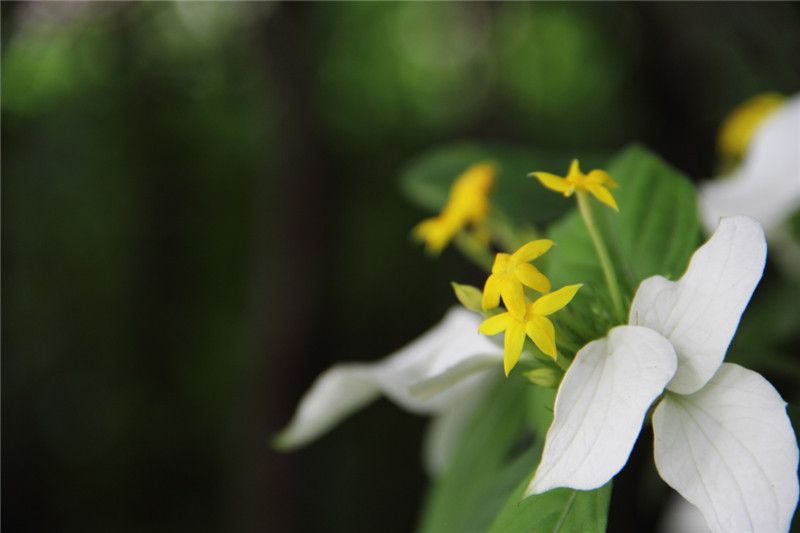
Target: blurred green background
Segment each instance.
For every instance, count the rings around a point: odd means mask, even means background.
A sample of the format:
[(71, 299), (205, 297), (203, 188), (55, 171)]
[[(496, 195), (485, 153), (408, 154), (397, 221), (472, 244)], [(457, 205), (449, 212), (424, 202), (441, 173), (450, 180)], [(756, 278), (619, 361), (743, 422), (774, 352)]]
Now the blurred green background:
[[(638, 139), (696, 180), (714, 174), (717, 126), (730, 109), (759, 91), (798, 92), (800, 82), (800, 4), (670, 4), (382, 3), (2, 3), (2, 293), (2, 525), (9, 531), (404, 531), (414, 528), (427, 483), (419, 460), (424, 422), (382, 400), (304, 450), (286, 455), (271, 451), (268, 439), (288, 421), (298, 400), (317, 374), (335, 362), (381, 358), (433, 325), (453, 302), (449, 280), (480, 284), (481, 273), (451, 250), (432, 261), (409, 239), (409, 230), (426, 215), (399, 194), (396, 178), (412, 159), (435, 145), (461, 139), (502, 140), (558, 152), (611, 151)], [(646, 518), (612, 503), (611, 530), (637, 529)], [(615, 487), (615, 500), (635, 497), (624, 478)], [(786, 398), (797, 392), (778, 377), (775, 382)]]

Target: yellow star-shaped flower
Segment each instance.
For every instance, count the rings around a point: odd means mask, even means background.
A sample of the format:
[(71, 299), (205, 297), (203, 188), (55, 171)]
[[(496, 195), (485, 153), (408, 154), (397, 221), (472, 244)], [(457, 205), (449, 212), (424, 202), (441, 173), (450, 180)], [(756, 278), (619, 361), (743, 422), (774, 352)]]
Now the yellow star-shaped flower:
[(525, 299), (523, 285), (542, 293), (550, 292), (551, 284), (547, 277), (529, 262), (549, 251), (554, 243), (550, 240), (542, 239), (529, 242), (512, 254), (502, 253), (497, 254), (492, 268), (492, 272), (485, 283), (482, 300), (482, 309), (487, 310), (499, 306), (501, 296), (507, 309), (515, 316), (519, 318), (523, 317), (525, 313)]
[(431, 253), (439, 253), (453, 238), (460, 231), (468, 225), (472, 225), (476, 230), (479, 238), (485, 240), (485, 236), (480, 231), (480, 227), (488, 215), (490, 205), (489, 196), (497, 171), (497, 166), (489, 162), (484, 162), (471, 165), (456, 179), (451, 187), (448, 200), (439, 216), (424, 220), (414, 228), (414, 235), (426, 244), (426, 249)]
[(527, 305), (523, 316), (519, 319), (509, 312), (502, 313), (487, 319), (479, 326), (479, 331), (486, 335), (495, 335), (505, 331), (504, 348), (504, 371), (507, 376), (520, 359), (526, 334), (543, 353), (555, 359), (557, 355), (554, 326), (547, 316), (565, 307), (573, 298), (583, 284), (567, 285), (556, 291), (543, 295), (535, 301)]
[(528, 176), (535, 176), (546, 187), (554, 191), (562, 193), (565, 197), (569, 197), (576, 191), (586, 191), (590, 193), (603, 203), (618, 211), (617, 203), (608, 189), (618, 187), (617, 182), (605, 171), (596, 169), (584, 174), (580, 169), (578, 160), (574, 159), (571, 164), (567, 176), (563, 177), (544, 172), (533, 172)]

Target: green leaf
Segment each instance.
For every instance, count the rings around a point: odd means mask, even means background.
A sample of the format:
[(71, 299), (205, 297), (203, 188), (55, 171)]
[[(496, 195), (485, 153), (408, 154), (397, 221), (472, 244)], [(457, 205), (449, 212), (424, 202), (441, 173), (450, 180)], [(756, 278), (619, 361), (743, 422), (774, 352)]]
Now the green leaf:
[[(573, 155), (563, 155), (541, 152), (512, 145), (493, 143), (459, 142), (432, 149), (414, 160), (401, 175), (400, 186), (402, 191), (412, 202), (432, 212), (438, 212), (446, 202), (452, 181), (471, 165), (481, 161), (492, 160), (499, 164), (498, 178), (492, 193), (492, 205), (504, 215), (519, 224), (539, 225), (551, 222), (566, 212), (572, 205), (571, 201), (547, 190), (534, 179), (526, 176), (531, 171), (544, 170), (566, 172)], [(581, 154), (583, 162), (590, 165), (607, 160), (603, 154)]]
[(529, 475), (512, 495), (491, 527), (490, 531), (499, 533), (530, 532), (566, 533), (570, 532), (579, 533), (605, 532), (611, 491), (611, 482), (596, 490), (590, 491), (580, 491), (572, 489), (557, 489), (523, 499), (522, 495), (530, 479)]
[(521, 380), (508, 379), (500, 382), (477, 410), (463, 434), (463, 439), (447, 472), (435, 482), (428, 496), (422, 519), (420, 530), (426, 532), (485, 532), (519, 482), (531, 474), (541, 453), (541, 444), (532, 443), (530, 435), (526, 435), (526, 392), (532, 388)]
[[(671, 279), (680, 277), (699, 242), (700, 230), (695, 189), (685, 176), (665, 163), (662, 159), (641, 147), (634, 146), (625, 150), (610, 163), (608, 171), (621, 186), (613, 191), (619, 206), (618, 213), (591, 198), (596, 219), (616, 269), (624, 299), (628, 304), (642, 279), (659, 274)], [(548, 255), (547, 273), (555, 287), (573, 283), (586, 283), (580, 297), (595, 299), (604, 302), (608, 300), (608, 290), (590, 238), (577, 209), (551, 228), (549, 235), (557, 244)], [(570, 307), (576, 307), (577, 301)]]
[(540, 387), (526, 387), (528, 408), (527, 412), (528, 422), (539, 439), (543, 443), (546, 434), (552, 422), (554, 413), (554, 407), (556, 391), (552, 389)]

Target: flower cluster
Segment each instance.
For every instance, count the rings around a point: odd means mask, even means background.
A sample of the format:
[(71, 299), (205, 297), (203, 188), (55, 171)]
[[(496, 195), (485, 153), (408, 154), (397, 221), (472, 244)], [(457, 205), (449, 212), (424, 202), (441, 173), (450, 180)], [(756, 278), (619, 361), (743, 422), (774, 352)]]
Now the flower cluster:
[[(519, 360), (522, 352), (526, 334), (543, 353), (555, 359), (557, 355), (554, 324), (546, 317), (567, 306), (580, 288), (580, 284), (566, 286), (553, 292), (549, 292), (551, 285), (549, 280), (529, 262), (545, 253), (554, 243), (549, 240), (537, 240), (528, 243), (512, 254), (497, 253), (492, 271), (485, 284), (482, 301), (482, 306), (485, 311), (495, 308), (499, 305), (501, 296), (508, 311), (487, 318), (480, 326), (479, 331), (486, 335), (496, 335), (504, 331), (504, 371), (507, 376)], [(544, 294), (533, 301), (528, 301), (525, 295), (524, 286)]]
[[(426, 446), (426, 464), (434, 475), (445, 473), (472, 414), (493, 387), (523, 385), (557, 388), (539, 463), (527, 471), (525, 498), (566, 487), (582, 491), (601, 489), (624, 467), (644, 424), (653, 424), (655, 465), (663, 480), (701, 513), (707, 526), (713, 531), (788, 531), (798, 499), (798, 445), (782, 396), (762, 375), (725, 360), (742, 316), (765, 270), (767, 241), (786, 251), (785, 225), (800, 205), (800, 96), (787, 101), (772, 94), (754, 99), (732, 114), (721, 130), (719, 145), (722, 156), (738, 163), (730, 179), (700, 186), (700, 212), (664, 208), (665, 218), (694, 217), (680, 265), (671, 270), (653, 268), (639, 276), (623, 254), (638, 245), (639, 226), (655, 225), (644, 201), (629, 211), (631, 195), (625, 195), (632, 176), (596, 169), (584, 174), (574, 159), (565, 177), (539, 171), (530, 173), (546, 188), (577, 200), (573, 221), (580, 216), (581, 266), (593, 276), (566, 278), (531, 264), (554, 248), (554, 240), (525, 235), (492, 256), (488, 245), (502, 242), (489, 222), (489, 194), (499, 170), (493, 163), (474, 163), (455, 179), (440, 215), (420, 223), (413, 232), (435, 254), (469, 229), (477, 263), (489, 271), (483, 289), (454, 283), (457, 298), (468, 309), (454, 308), (436, 328), (384, 360), (370, 364), (339, 364), (322, 375), (302, 400), (294, 418), (275, 443), (285, 448), (303, 445), (382, 393), (408, 410), (434, 416)], [(570, 327), (566, 336), (560, 319), (555, 325), (551, 316), (571, 303), (584, 283), (571, 283), (554, 290), (550, 280), (585, 281), (589, 286), (569, 309), (581, 308), (573, 317), (611, 317), (612, 323), (594, 327)], [(532, 357), (532, 370), (510, 374), (525, 352), (526, 339), (547, 357)], [(711, 237), (697, 248), (701, 218)], [(687, 188), (693, 207), (699, 196), (685, 180), (674, 188)], [(594, 215), (591, 197), (613, 209)], [(590, 300), (602, 279), (607, 297)], [(627, 215), (630, 228), (614, 232), (614, 225)], [(563, 519), (573, 506), (570, 499), (560, 512)], [(646, 251), (656, 256), (659, 240)], [(489, 338), (503, 333), (502, 345)]]
[(695, 253), (684, 276), (675, 283), (657, 275), (642, 281), (630, 309), (629, 325), (614, 327), (605, 338), (588, 343), (577, 354), (558, 391), (554, 419), (547, 436), (542, 459), (527, 492), (534, 495), (560, 486), (588, 490), (602, 486), (625, 465), (650, 405), (663, 395), (653, 414), (656, 465), (662, 478), (687, 500), (698, 507), (713, 531), (787, 531), (798, 497), (798, 447), (781, 396), (761, 375), (723, 360), (743, 312), (762, 275), (766, 256), (766, 242), (760, 224), (747, 217), (724, 218), (710, 240)]
[(480, 239), (485, 233), (482, 226), (489, 212), (489, 194), (492, 188), (497, 171), (496, 166), (489, 162), (481, 162), (471, 166), (462, 173), (454, 182), (451, 188), (448, 200), (441, 212), (438, 216), (422, 221), (414, 230), (415, 236), (425, 243), (427, 251), (435, 254), (441, 252), (458, 232), (469, 226), (473, 227)]

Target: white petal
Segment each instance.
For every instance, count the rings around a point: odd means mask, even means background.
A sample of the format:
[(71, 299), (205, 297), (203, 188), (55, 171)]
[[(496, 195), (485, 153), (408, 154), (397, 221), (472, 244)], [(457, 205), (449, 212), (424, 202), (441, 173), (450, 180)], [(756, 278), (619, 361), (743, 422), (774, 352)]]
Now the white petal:
[(716, 227), (720, 217), (735, 215), (746, 215), (756, 218), (769, 231), (785, 220), (800, 207), (800, 96), (794, 96), (760, 126), (754, 136), (742, 165), (733, 175), (705, 184), (700, 192), (700, 205), (704, 223), (710, 232)]
[(683, 277), (675, 283), (658, 276), (649, 278), (642, 282), (631, 305), (629, 323), (649, 327), (659, 332), (672, 342), (679, 359), (678, 370), (667, 388), (672, 391), (687, 394), (697, 391), (714, 375), (722, 361), (746, 306), (762, 275), (766, 256), (766, 243), (761, 225), (751, 218), (738, 216), (723, 219), (710, 239), (695, 252)]
[(536, 494), (558, 487), (569, 487), (582, 490), (590, 490), (604, 485), (624, 466), (634, 444), (649, 406), (661, 393), (675, 372), (677, 361), (672, 345), (659, 334), (647, 328), (632, 326), (621, 326), (612, 329), (607, 337), (587, 344), (578, 353), (564, 377), (556, 398), (554, 419), (546, 438), (542, 459), (526, 494)]
[[(502, 349), (476, 331), (482, 317), (461, 308), (453, 308), (436, 327), (409, 345), (379, 362), (370, 364), (345, 364), (334, 366), (321, 375), (302, 399), (293, 419), (276, 439), (275, 446), (286, 448), (300, 446), (319, 436), (350, 414), (384, 393), (404, 408), (419, 413), (436, 414), (444, 411), (481, 381), (481, 376), (474, 371), (464, 373), (464, 367), (475, 368), (473, 360), (483, 365), (478, 369), (486, 372), (488, 359), (495, 360), (494, 371), (501, 374)], [(446, 374), (440, 380), (446, 385), (439, 394), (415, 396), (410, 389), (419, 382), (435, 381), (440, 374)]]
[(409, 387), (409, 392), (416, 398), (423, 400), (431, 398), (457, 386), (461, 382), (474, 375), (493, 368), (497, 368), (502, 359), (499, 353), (492, 354), (478, 355), (462, 361), (429, 378), (418, 381)]
[(758, 531), (787, 531), (798, 499), (798, 449), (794, 433), (785, 410), (785, 403), (775, 389), (759, 374), (733, 364), (725, 363), (703, 389), (691, 395), (667, 394), (655, 411), (653, 418), (655, 437), (655, 461), (661, 477), (691, 503), (698, 507), (712, 530), (721, 532)]
[(455, 307), (450, 310), (443, 321), (425, 336), (388, 359), (377, 368), (376, 377), (383, 392), (391, 399), (406, 409), (420, 413), (437, 413), (445, 410), (467, 390), (468, 391), (480, 381), (482, 372), (489, 372), (501, 376), (503, 351), (502, 347), (477, 331), (482, 317), (461, 307)]
[(292, 448), (304, 445), (328, 430), (350, 414), (377, 398), (381, 392), (374, 377), (374, 368), (370, 365), (344, 364), (329, 369), (318, 377), (308, 393), (304, 396), (291, 422), (274, 440), (274, 445), (279, 448)]

